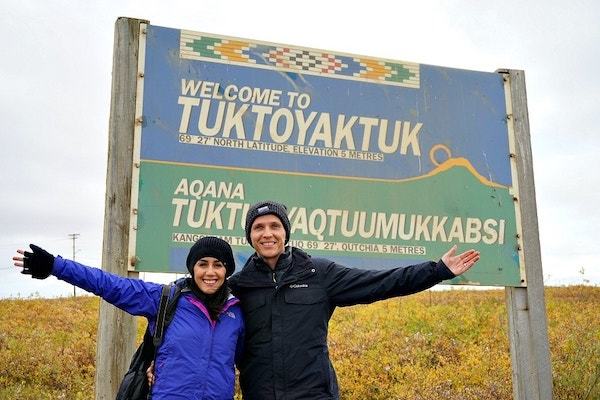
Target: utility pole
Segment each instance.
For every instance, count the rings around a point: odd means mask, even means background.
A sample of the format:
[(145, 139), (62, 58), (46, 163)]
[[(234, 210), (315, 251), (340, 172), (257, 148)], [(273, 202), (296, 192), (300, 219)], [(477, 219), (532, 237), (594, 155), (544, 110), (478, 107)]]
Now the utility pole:
[[(75, 258), (75, 252), (76, 254), (75, 247), (75, 240), (81, 235), (77, 233), (68, 234), (68, 235), (72, 240), (72, 259), (74, 262)], [(73, 296), (76, 297), (76, 286), (73, 286)]]

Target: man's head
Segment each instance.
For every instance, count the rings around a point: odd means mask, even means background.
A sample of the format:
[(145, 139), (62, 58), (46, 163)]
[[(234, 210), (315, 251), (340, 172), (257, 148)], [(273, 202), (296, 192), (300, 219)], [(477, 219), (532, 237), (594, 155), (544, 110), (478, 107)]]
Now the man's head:
[(263, 201), (252, 206), (248, 211), (245, 225), (246, 237), (248, 241), (262, 259), (272, 268), (274, 268), (280, 255), (284, 253), (286, 244), (289, 240), (290, 232), (290, 225), (285, 205), (270, 201)]
[(251, 237), (252, 226), (256, 219), (259, 217), (267, 215), (274, 215), (279, 219), (285, 231), (285, 240), (284, 244), (288, 243), (290, 236), (290, 222), (287, 215), (287, 207), (283, 204), (272, 201), (262, 201), (251, 206), (247, 213), (245, 225), (245, 230), (246, 238), (249, 244), (254, 247)]

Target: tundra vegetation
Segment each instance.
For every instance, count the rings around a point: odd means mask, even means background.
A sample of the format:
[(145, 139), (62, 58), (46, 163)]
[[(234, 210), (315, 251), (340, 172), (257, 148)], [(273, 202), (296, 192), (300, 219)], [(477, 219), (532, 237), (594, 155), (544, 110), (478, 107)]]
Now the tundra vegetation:
[[(512, 391), (507, 314), (502, 290), (477, 291), (448, 290), (423, 292), (409, 297), (394, 299), (370, 305), (341, 308), (336, 311), (330, 325), (330, 351), (337, 371), (343, 399), (400, 400), (425, 400), (441, 398), (452, 400), (512, 400)], [(95, 358), (99, 300), (91, 296), (80, 296), (75, 298), (44, 299), (38, 298), (0, 300), (0, 399), (94, 399)], [(600, 286), (547, 287), (546, 296), (553, 378), (554, 398), (558, 400), (600, 399)], [(138, 342), (142, 336), (146, 320), (140, 319), (138, 325)]]

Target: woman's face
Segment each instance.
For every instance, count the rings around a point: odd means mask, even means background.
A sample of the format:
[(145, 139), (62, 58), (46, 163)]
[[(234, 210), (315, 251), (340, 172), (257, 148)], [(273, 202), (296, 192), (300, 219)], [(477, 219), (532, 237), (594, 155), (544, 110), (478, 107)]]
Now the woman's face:
[(225, 280), (226, 270), (225, 265), (217, 259), (213, 257), (203, 257), (196, 262), (193, 269), (194, 275), (193, 277), (196, 284), (203, 293), (209, 295), (214, 294), (223, 284)]

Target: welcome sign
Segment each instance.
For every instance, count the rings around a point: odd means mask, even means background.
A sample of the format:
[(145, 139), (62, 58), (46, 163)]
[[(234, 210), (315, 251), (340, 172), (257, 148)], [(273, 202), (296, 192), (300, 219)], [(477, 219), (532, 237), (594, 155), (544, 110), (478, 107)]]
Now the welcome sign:
[(221, 236), (233, 246), (239, 268), (252, 251), (244, 236), (245, 215), (250, 205), (263, 199), (275, 200), (287, 204), (291, 225), (291, 244), (351, 267), (384, 269), (437, 259), (455, 243), (459, 252), (472, 247), (481, 252), (481, 259), (471, 271), (451, 282), (459, 284), (524, 286), (523, 263), (518, 254), (519, 221), (515, 203), (514, 172), (510, 162), (511, 122), (507, 115), (507, 90), (501, 74), (469, 71), (397, 61), (144, 25), (139, 56), (138, 119), (134, 163), (130, 252), (137, 271), (185, 272), (185, 257), (192, 242), (205, 235)]

